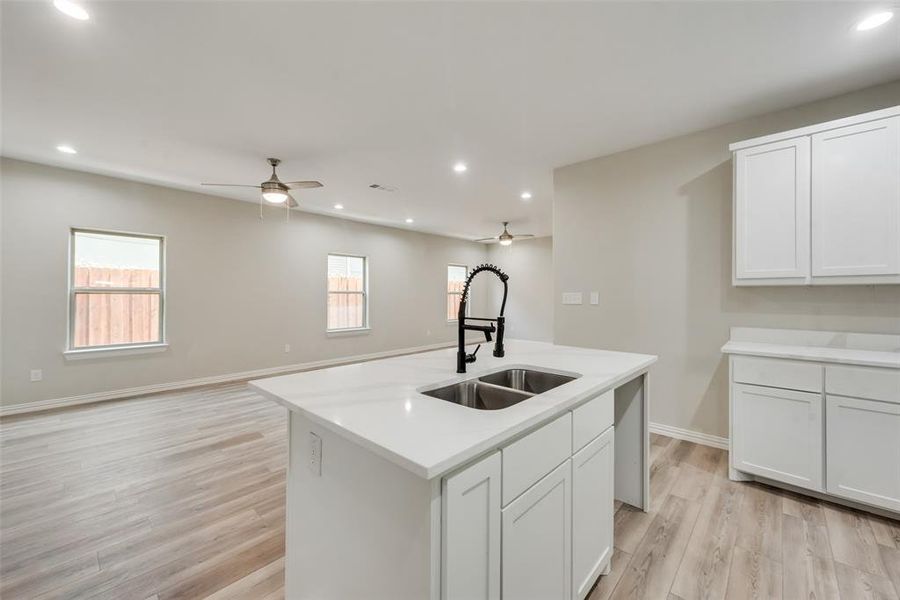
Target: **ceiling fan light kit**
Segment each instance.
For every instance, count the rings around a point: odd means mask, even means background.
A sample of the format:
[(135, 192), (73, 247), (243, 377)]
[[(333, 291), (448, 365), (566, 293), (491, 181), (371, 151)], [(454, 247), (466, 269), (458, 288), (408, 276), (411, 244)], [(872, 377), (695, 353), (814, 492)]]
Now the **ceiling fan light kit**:
[(501, 246), (510, 246), (513, 242), (514, 239), (523, 238), (531, 238), (535, 236), (532, 234), (509, 234), (508, 227), (509, 222), (503, 222), (503, 230), (501, 234), (497, 236), (477, 239), (473, 241), (480, 242), (487, 242), (497, 240)]
[(288, 208), (297, 208), (298, 204), (290, 194), (289, 189), (307, 189), (323, 187), (322, 183), (314, 180), (304, 181), (283, 182), (277, 177), (276, 169), (282, 160), (275, 158), (268, 158), (267, 161), (272, 168), (272, 172), (269, 179), (257, 185), (239, 184), (204, 183), (201, 185), (215, 186), (256, 188), (261, 190), (261, 198), (269, 203), (278, 205), (287, 203)]

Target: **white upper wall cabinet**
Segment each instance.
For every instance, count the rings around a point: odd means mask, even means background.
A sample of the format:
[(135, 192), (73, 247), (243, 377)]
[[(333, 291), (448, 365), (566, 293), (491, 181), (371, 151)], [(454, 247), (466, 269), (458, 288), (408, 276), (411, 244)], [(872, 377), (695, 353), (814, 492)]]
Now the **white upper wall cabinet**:
[(816, 277), (886, 275), (900, 275), (900, 115), (812, 135), (812, 274)]
[(734, 153), (734, 216), (733, 285), (815, 285), (900, 283), (900, 110), (899, 106), (883, 110), (737, 143), (729, 147)]
[(740, 279), (781, 279), (796, 283), (805, 283), (809, 273), (809, 193), (810, 143), (808, 137), (800, 137), (746, 149), (735, 152), (735, 240), (737, 251), (735, 255), (735, 278)]

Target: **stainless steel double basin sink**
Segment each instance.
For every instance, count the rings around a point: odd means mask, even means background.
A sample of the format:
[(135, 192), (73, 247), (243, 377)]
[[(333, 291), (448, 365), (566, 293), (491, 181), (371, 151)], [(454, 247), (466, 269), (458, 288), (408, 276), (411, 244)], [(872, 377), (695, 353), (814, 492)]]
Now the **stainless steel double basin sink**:
[(479, 410), (497, 410), (509, 407), (529, 398), (560, 386), (574, 380), (577, 376), (567, 375), (525, 368), (511, 368), (430, 390), (421, 392), (425, 395)]

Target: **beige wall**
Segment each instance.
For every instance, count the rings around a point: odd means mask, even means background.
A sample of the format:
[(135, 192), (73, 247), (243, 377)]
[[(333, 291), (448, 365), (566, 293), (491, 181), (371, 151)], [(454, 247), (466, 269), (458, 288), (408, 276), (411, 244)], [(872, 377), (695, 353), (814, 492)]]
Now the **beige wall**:
[(600, 290), (600, 306), (556, 306), (554, 342), (559, 343), (651, 353), (661, 357), (651, 376), (651, 421), (727, 437), (727, 364), (718, 351), (729, 335), (729, 326), (748, 326), (900, 333), (900, 285), (827, 287), (731, 287), (732, 167), (728, 144), (743, 139), (900, 104), (900, 81), (692, 134), (555, 170), (554, 251), (556, 302), (563, 291)]
[[(507, 321), (507, 335), (511, 338), (545, 341), (553, 341), (553, 246), (551, 237), (518, 240), (508, 247), (495, 244), (488, 245), (488, 261), (502, 268), (509, 276), (509, 291), (506, 311)], [(490, 298), (491, 306), (498, 306), (502, 298), (502, 287), (498, 285), (490, 287)]]
[[(475, 265), (486, 260), (486, 248), (481, 244), (298, 212), (286, 224), (283, 212), (272, 210), (262, 223), (254, 204), (6, 159), (2, 160), (2, 404), (16, 404), (367, 353), (452, 341), (457, 331), (445, 318), (446, 264), (453, 262)], [(156, 354), (66, 362), (62, 354), (66, 342), (68, 229), (73, 226), (164, 234), (167, 238), (167, 309), (168, 351)], [(362, 335), (325, 335), (325, 269), (327, 252), (355, 253), (370, 257), (370, 333)], [(43, 382), (30, 383), (29, 369), (43, 369)], [(473, 301), (484, 303), (484, 288), (473, 290)], [(291, 344), (292, 352), (285, 354), (284, 344)], [(455, 366), (448, 363), (448, 377)]]

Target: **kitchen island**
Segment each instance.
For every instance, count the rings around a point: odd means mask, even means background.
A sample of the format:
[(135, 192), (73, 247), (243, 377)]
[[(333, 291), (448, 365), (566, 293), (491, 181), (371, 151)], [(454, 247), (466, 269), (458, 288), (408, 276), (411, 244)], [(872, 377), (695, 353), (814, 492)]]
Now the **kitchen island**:
[[(466, 374), (454, 374), (455, 349), (446, 349), (253, 381), (250, 386), (289, 409), (289, 459), (286, 512), (286, 598), (397, 599), (500, 598), (537, 597), (583, 598), (598, 575), (608, 568), (612, 545), (612, 497), (643, 509), (649, 504), (647, 373), (656, 356), (560, 346), (547, 343), (509, 340), (505, 359), (481, 354)], [(435, 389), (516, 367), (569, 376), (571, 381), (500, 410), (481, 410), (425, 395)], [(580, 529), (605, 532), (580, 540)]]

